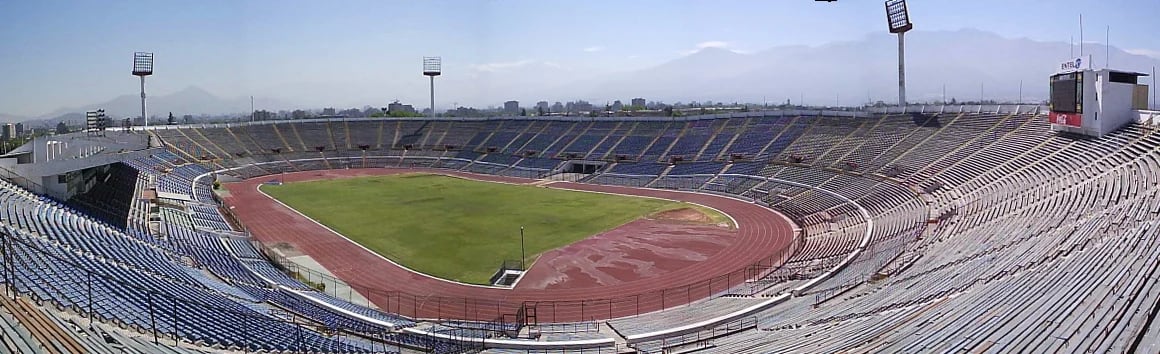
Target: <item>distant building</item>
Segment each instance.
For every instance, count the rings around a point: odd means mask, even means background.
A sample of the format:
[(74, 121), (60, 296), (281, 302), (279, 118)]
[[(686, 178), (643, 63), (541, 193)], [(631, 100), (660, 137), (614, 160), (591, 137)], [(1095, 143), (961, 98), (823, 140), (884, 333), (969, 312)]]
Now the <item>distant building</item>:
[(22, 137), (26, 134), (25, 130), (24, 125), (23, 123), (16, 123), (15, 126), (15, 130), (16, 136), (21, 137)]
[(571, 109), (567, 110), (570, 112), (589, 112), (593, 110), (593, 105), (587, 101), (581, 100), (569, 103), (571, 104)]
[(365, 117), (362, 111), (356, 108), (353, 108), (349, 109), (343, 110), (337, 113), (341, 116), (357, 118), (360, 117)]
[(253, 119), (256, 121), (261, 121), (272, 120), (276, 119), (275, 113), (269, 111), (263, 110), (258, 110), (253, 113)]
[(538, 111), (546, 113), (550, 112), (549, 102), (545, 101), (540, 101), (536, 103), (536, 107), (537, 111)]
[(619, 100), (615, 100), (613, 104), (611, 106), (611, 111), (621, 111), (624, 107), (622, 102)]
[(643, 108), (646, 107), (646, 100), (643, 98), (635, 98), (631, 99), (631, 106), (635, 106)]
[(336, 109), (334, 108), (324, 108), (321, 114), (325, 116), (332, 116), (336, 115)]
[(477, 109), (469, 107), (458, 107), (453, 110), (448, 110), (448, 114), (451, 116), (460, 117), (477, 117), (483, 114)]
[(389, 104), (387, 109), (388, 113), (416, 113), (415, 109), (412, 105), (406, 104), (402, 104), (396, 101)]
[(553, 113), (560, 113), (564, 112), (564, 105), (560, 102), (556, 101), (551, 107), (550, 112)]
[(8, 123), (3, 126), (2, 132), (0, 132), (0, 140), (7, 141), (17, 137), (15, 129), (15, 125), (11, 123)]
[(519, 114), (520, 109), (518, 101), (513, 100), (504, 102), (503, 110), (504, 114), (515, 115)]

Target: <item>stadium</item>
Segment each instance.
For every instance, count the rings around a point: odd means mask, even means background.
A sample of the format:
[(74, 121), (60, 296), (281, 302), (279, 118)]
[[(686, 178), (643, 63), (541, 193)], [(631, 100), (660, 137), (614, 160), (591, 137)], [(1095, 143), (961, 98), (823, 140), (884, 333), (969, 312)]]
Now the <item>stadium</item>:
[(101, 109), (87, 112), (83, 130), (36, 136), (0, 155), (0, 270), (4, 287), (0, 302), (0, 353), (620, 353), (1158, 352), (1160, 345), (1160, 111), (1148, 108), (1145, 73), (1094, 67), (1089, 56), (1067, 60), (1047, 79), (1050, 99), (1032, 104), (919, 104), (906, 102), (902, 34), (911, 29), (904, 1), (886, 1), (890, 29), (899, 39), (899, 103), (861, 106), (764, 105), (731, 110), (600, 112), (487, 116), (436, 116), (434, 77), (441, 75), (440, 59), (424, 57), (422, 71), (431, 80), (431, 116), (256, 118), (219, 123), (149, 124), (144, 79), (153, 74), (153, 53), (135, 52), (132, 74), (140, 77), (141, 123), (114, 126)]
[[(15, 296), (4, 301), (40, 318), (30, 338), (66, 348), (100, 348), (99, 336), (83, 337), (65, 329), (95, 324), (105, 334), (142, 351), (457, 352), (671, 352), (706, 350), (722, 352), (1016, 350), (1130, 350), (1154, 340), (1157, 216), (1157, 136), (1151, 123), (1131, 123), (1100, 138), (1053, 132), (1042, 107), (1014, 106), (921, 107), (918, 112), (771, 111), (673, 118), (334, 119), (156, 127), (143, 131), (109, 131), (102, 137), (56, 137), (54, 146), (85, 141), (104, 146), (139, 144), (139, 149), (72, 148), (57, 151), (57, 164), (88, 163), (76, 178), (93, 181), (88, 191), (61, 202), (34, 179), (11, 178), (5, 182), (5, 281)], [(667, 267), (621, 266), (620, 273), (642, 273), (613, 279), (585, 278), (547, 261), (534, 261), (512, 286), (482, 286), (427, 276), (370, 251), (261, 191), (311, 180), (339, 181), (400, 174), (404, 176), (443, 175), (474, 183), (645, 196), (698, 204), (728, 216), (736, 226), (676, 224), (683, 227), (724, 229), (728, 241), (709, 251), (652, 229), (629, 231), (662, 246), (691, 249), (699, 258)], [(624, 252), (623, 259), (663, 262), (664, 254), (628, 256), (633, 245), (622, 241), (597, 252)], [(275, 244), (309, 256), (320, 268), (298, 263)]]

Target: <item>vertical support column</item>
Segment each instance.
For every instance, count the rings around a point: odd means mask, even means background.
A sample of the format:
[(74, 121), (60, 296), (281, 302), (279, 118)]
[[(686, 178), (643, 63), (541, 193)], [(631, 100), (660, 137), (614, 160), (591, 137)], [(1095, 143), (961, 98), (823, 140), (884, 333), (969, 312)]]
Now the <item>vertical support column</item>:
[(146, 108), (146, 104), (145, 81), (145, 76), (139, 76), (140, 80), (140, 84), (141, 90), (140, 94), (141, 98), (141, 114), (144, 121), (144, 126), (148, 128), (148, 118)]
[(153, 293), (148, 291), (147, 295), (149, 316), (153, 339), (154, 344), (159, 344), (158, 340), (157, 327), (155, 316), (153, 300)]
[(178, 330), (179, 320), (177, 309), (177, 299), (173, 299), (172, 304), (172, 309), (173, 327), (174, 345), (175, 347), (179, 345), (179, 341), (180, 337)]
[(86, 292), (87, 290), (87, 315), (90, 329), (93, 328), (93, 306), (92, 283), (92, 272), (90, 271), (86, 273), (87, 275)]
[(898, 70), (899, 92), (898, 97), (900, 106), (906, 106), (905, 83), (905, 67), (904, 36), (905, 32), (898, 32), (898, 60), (899, 66)]

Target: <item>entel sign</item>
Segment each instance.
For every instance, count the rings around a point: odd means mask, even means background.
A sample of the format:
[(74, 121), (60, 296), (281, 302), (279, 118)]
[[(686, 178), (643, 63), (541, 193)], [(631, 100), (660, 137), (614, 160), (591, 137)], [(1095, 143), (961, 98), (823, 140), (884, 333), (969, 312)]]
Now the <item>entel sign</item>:
[(1077, 113), (1069, 113), (1053, 112), (1049, 112), (1049, 119), (1050, 123), (1060, 125), (1065, 125), (1078, 128), (1082, 126), (1082, 115)]
[(1082, 61), (1081, 57), (1076, 59), (1062, 63), (1060, 65), (1060, 71), (1072, 71), (1081, 69)]

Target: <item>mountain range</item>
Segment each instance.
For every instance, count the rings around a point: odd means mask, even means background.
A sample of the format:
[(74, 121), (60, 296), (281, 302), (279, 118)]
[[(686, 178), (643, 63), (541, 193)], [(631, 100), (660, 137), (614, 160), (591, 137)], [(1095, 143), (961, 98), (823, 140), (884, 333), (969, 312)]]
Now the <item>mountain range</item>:
[[(171, 112), (179, 118), (185, 114), (200, 115), (247, 114), (251, 109), (249, 96), (230, 99), (224, 99), (214, 95), (203, 89), (195, 86), (190, 86), (174, 93), (147, 97), (147, 111), (152, 119), (163, 120)], [(84, 112), (92, 110), (103, 109), (109, 117), (116, 119), (140, 116), (140, 95), (122, 95), (106, 102), (90, 104), (78, 107), (61, 108), (38, 117), (28, 117), (0, 114), (0, 122), (8, 122), (23, 121), (32, 126), (52, 126), (61, 120), (78, 124), (84, 119)], [(290, 107), (290, 104), (274, 99), (264, 98), (260, 100), (265, 106), (282, 107)]]
[[(590, 83), (585, 96), (609, 99), (643, 94), (673, 100), (698, 100), (761, 102), (763, 98), (775, 103), (788, 99), (795, 103), (804, 98), (805, 104), (828, 105), (837, 101), (844, 105), (855, 105), (880, 100), (893, 103), (897, 98), (897, 39), (889, 34), (873, 34), (856, 41), (841, 42), (812, 47), (800, 46), (777, 47), (750, 54), (743, 54), (721, 48), (708, 48), (654, 67), (620, 76), (615, 79)], [(908, 102), (941, 101), (945, 89), (947, 99), (968, 100), (1017, 100), (1022, 96), (1024, 102), (1045, 100), (1048, 95), (1048, 79), (1061, 63), (1072, 58), (1072, 47), (1067, 43), (1005, 38), (992, 33), (974, 30), (914, 32), (906, 34), (906, 81)], [(1095, 69), (1105, 67), (1107, 53), (1110, 48), (1110, 68), (1148, 73), (1160, 64), (1157, 58), (1132, 54), (1114, 47), (1109, 48), (1101, 44), (1086, 43), (1083, 50)], [(1151, 80), (1146, 78), (1140, 83), (1151, 84)]]
[[(712, 46), (645, 69), (623, 72), (580, 73), (551, 62), (519, 62), (495, 66), (466, 75), (446, 75), (437, 84), (440, 106), (453, 102), (483, 107), (512, 99), (520, 100), (526, 108), (538, 100), (561, 101), (583, 98), (597, 104), (636, 97), (665, 102), (690, 101), (760, 102), (781, 103), (787, 100), (815, 105), (856, 105), (876, 101), (895, 102), (897, 95), (897, 39), (892, 34), (874, 33), (855, 40), (812, 46), (779, 46), (747, 54)], [(979, 99), (1034, 102), (1044, 100), (1048, 94), (1047, 79), (1061, 63), (1079, 55), (1078, 48), (1065, 42), (1046, 42), (1020, 38), (1009, 38), (978, 30), (967, 29), (954, 31), (912, 31), (906, 34), (906, 67), (908, 102), (934, 101), (954, 98), (961, 101)], [(200, 88), (190, 87), (174, 93), (149, 97), (149, 115), (163, 118), (167, 113), (209, 115), (249, 112), (249, 98), (222, 99)], [(110, 116), (120, 118), (138, 115), (140, 100), (136, 94), (127, 94), (102, 103), (64, 108), (33, 118), (0, 114), (0, 120), (45, 119), (52, 124), (62, 119), (79, 119), (86, 110), (103, 108)], [(1105, 66), (1109, 52), (1111, 68), (1148, 73), (1160, 64), (1160, 59), (1094, 43), (1083, 44), (1084, 58), (1098, 68)], [(270, 95), (281, 99), (262, 98), (260, 108), (276, 110), (297, 108), (311, 103), (289, 97), (312, 97), (311, 90), (336, 90), (336, 86), (308, 85), (287, 92), (271, 91)], [(410, 85), (392, 88), (406, 92), (396, 98), (424, 108), (427, 97), (426, 87)], [(353, 100), (377, 100), (378, 93), (366, 93)], [(336, 102), (336, 109), (352, 102)], [(1151, 84), (1152, 80), (1145, 78), (1142, 83)]]

